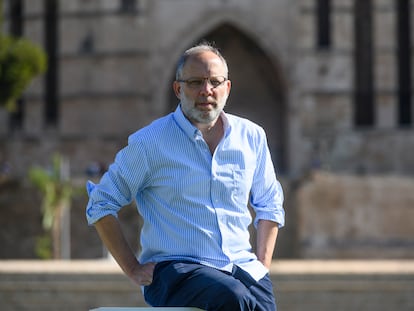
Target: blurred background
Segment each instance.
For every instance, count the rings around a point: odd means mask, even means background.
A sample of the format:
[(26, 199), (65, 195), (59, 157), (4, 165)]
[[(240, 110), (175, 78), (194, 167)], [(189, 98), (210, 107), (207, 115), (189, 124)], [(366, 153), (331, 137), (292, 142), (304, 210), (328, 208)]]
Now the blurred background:
[[(265, 128), (277, 172), (285, 191), (286, 227), (280, 231), (274, 262), (297, 263), (296, 269), (287, 263), (274, 278), (280, 285), (282, 310), (388, 310), (395, 307), (399, 310), (413, 309), (414, 272), (405, 266), (414, 258), (414, 129), (412, 62), (414, 3), (409, 0), (208, 0), (1, 0), (1, 25), (0, 58), (0, 244), (0, 296), (8, 301), (8, 310), (25, 310), (25, 306), (18, 295), (27, 280), (18, 271), (23, 268), (7, 266), (11, 260), (64, 259), (68, 265), (108, 257), (94, 229), (87, 226), (84, 214), (87, 199), (84, 185), (87, 180), (98, 180), (119, 149), (126, 144), (128, 135), (159, 117), (174, 110), (178, 102), (171, 89), (177, 59), (185, 49), (204, 39), (215, 42), (227, 60), (233, 87), (226, 111), (249, 118)], [(34, 305), (46, 310), (47, 301), (55, 308), (55, 297), (72, 302), (65, 307), (74, 310), (102, 305), (98, 289), (96, 300), (86, 300), (76, 308), (74, 295), (52, 295), (56, 283)], [(131, 205), (122, 211), (121, 218), (131, 245), (139, 252), (138, 236), (141, 220)], [(112, 277), (123, 277), (107, 272), (108, 280), (96, 272), (97, 282), (83, 288), (85, 292), (103, 282), (117, 284)], [(132, 305), (133, 300), (114, 298), (105, 305)], [(83, 270), (77, 273), (79, 280), (70, 274), (76, 284), (92, 277)], [(362, 264), (359, 274), (345, 264), (356, 261)], [(13, 88), (12, 80), (22, 81), (31, 71), (27, 84)], [(57, 281), (64, 270), (61, 265), (49, 279)], [(332, 271), (324, 274), (324, 263), (337, 263)], [(35, 283), (33, 272), (27, 271), (26, 277)], [(373, 265), (377, 267), (369, 273), (361, 273)], [(392, 266), (375, 265), (380, 261)], [(306, 267), (317, 270), (311, 275)]]

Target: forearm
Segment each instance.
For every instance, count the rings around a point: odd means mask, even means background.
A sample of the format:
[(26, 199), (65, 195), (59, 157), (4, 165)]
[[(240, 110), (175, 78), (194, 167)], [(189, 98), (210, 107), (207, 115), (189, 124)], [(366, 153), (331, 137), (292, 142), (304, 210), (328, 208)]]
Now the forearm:
[(257, 227), (257, 248), (256, 255), (259, 261), (261, 261), (265, 267), (270, 268), (271, 263), (274, 250), (278, 233), (278, 225), (276, 222), (265, 220), (259, 220)]
[(95, 227), (102, 241), (119, 265), (126, 275), (130, 276), (138, 264), (139, 264), (134, 254), (125, 238), (120, 225), (117, 219), (114, 216), (110, 215), (102, 218), (95, 223)]
[(110, 215), (104, 217), (95, 223), (95, 227), (101, 239), (126, 275), (134, 282), (138, 285), (149, 285), (152, 281), (155, 264), (156, 263), (150, 262), (143, 264), (139, 263), (125, 238), (119, 223), (117, 219), (114, 216)]

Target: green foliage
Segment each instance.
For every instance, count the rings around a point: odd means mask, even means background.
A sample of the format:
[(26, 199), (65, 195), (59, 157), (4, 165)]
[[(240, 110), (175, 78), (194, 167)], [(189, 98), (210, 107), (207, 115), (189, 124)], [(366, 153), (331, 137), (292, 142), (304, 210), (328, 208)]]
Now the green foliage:
[(35, 251), (38, 258), (43, 259), (51, 259), (53, 256), (52, 247), (52, 239), (50, 235), (51, 234), (43, 234), (45, 235), (38, 236), (36, 239), (36, 246)]
[(9, 36), (0, 33), (0, 106), (4, 106), (9, 110), (14, 110), (16, 100), (18, 99), (34, 77), (45, 72), (47, 67), (47, 58), (43, 49), (24, 38), (16, 38)]
[(68, 176), (62, 176), (64, 162), (61, 155), (55, 154), (52, 160), (52, 165), (51, 169), (46, 169), (39, 167), (32, 167), (29, 171), (29, 180), (39, 189), (42, 194), (42, 225), (45, 233), (36, 238), (36, 246), (35, 250), (38, 257), (43, 259), (58, 258), (60, 246), (60, 220), (62, 208), (70, 205), (70, 201), (74, 193), (73, 187)]
[(53, 155), (53, 165), (51, 170), (45, 170), (44, 168), (34, 167), (29, 170), (29, 178), (34, 185), (42, 192), (43, 196), (42, 204), (43, 224), (43, 228), (48, 231), (52, 228), (56, 210), (63, 204), (68, 204), (71, 199), (73, 191), (72, 186), (69, 180), (65, 180), (61, 174), (62, 157), (58, 154)]

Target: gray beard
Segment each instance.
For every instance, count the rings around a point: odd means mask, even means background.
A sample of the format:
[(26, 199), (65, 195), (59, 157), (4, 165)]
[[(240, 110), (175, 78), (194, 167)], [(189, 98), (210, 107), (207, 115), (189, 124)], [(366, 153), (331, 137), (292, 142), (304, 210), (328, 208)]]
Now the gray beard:
[(201, 111), (194, 107), (189, 109), (185, 109), (188, 107), (185, 107), (181, 106), (183, 113), (192, 121), (203, 124), (208, 124), (217, 119), (221, 112), (221, 111), (217, 110), (207, 111)]
[(186, 117), (191, 121), (197, 123), (204, 124), (208, 124), (217, 119), (223, 110), (226, 103), (227, 98), (223, 99), (225, 103), (221, 109), (219, 108), (220, 104), (221, 103), (219, 103), (217, 108), (211, 111), (203, 111), (199, 110), (194, 106), (194, 102), (192, 102), (188, 101), (186, 97), (182, 93), (181, 102), (181, 109)]

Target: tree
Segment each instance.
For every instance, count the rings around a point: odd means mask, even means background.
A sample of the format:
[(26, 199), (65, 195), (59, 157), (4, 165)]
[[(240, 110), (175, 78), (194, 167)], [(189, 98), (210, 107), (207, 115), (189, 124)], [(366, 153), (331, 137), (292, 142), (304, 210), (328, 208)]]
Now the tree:
[[(60, 154), (55, 154), (53, 158), (53, 163), (52, 168), (48, 170), (38, 167), (32, 167), (29, 171), (29, 177), (32, 183), (39, 189), (42, 194), (42, 214), (43, 218), (42, 223), (45, 235), (39, 238), (36, 249), (39, 257), (47, 259), (52, 257), (56, 259), (68, 259), (70, 256), (70, 240), (68, 236), (70, 235), (70, 230), (68, 226), (68, 219), (71, 199), (74, 193), (74, 189), (70, 181), (69, 174), (69, 163)], [(62, 240), (66, 240), (68, 243), (62, 243)]]
[(24, 38), (18, 38), (2, 33), (3, 23), (3, 1), (0, 0), (0, 107), (4, 107), (10, 111), (14, 111), (16, 101), (22, 94), (34, 77), (45, 72), (47, 67), (47, 56), (43, 49), (39, 46)]

